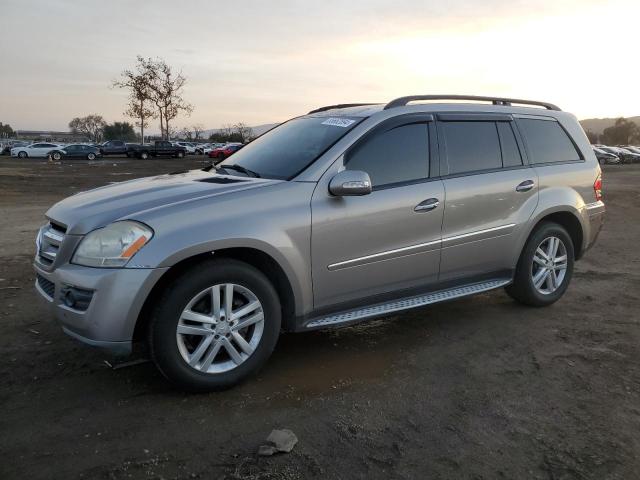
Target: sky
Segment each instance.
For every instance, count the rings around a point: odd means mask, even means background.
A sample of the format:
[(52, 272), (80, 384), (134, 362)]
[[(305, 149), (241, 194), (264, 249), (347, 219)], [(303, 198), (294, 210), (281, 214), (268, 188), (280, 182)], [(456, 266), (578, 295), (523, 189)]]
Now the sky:
[[(205, 128), (217, 128), (224, 124), (242, 122), (251, 125), (279, 122), (326, 104), (362, 102), (385, 102), (399, 96), (415, 94), (463, 94), (504, 96), (549, 101), (582, 118), (640, 115), (638, 40), (640, 1), (544, 0), (397, 0), (303, 1), (283, 0), (230, 2), (226, 1), (30, 0), (1, 0), (0, 5), (0, 93), (0, 121), (18, 129), (66, 130), (71, 118), (97, 112), (110, 122), (125, 120), (127, 93), (110, 87), (123, 69), (134, 67), (136, 55), (163, 58), (188, 78), (183, 97), (195, 106), (192, 116), (175, 119), (176, 128), (202, 123)], [(151, 132), (159, 130), (153, 121)]]

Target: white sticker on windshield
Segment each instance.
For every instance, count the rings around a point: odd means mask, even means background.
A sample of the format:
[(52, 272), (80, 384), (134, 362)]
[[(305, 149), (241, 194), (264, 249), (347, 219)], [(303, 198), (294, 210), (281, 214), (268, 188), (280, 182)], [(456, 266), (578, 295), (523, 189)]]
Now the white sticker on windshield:
[(324, 125), (328, 125), (346, 128), (347, 127), (351, 125), (356, 121), (354, 120), (353, 120), (345, 118), (329, 118), (321, 123)]

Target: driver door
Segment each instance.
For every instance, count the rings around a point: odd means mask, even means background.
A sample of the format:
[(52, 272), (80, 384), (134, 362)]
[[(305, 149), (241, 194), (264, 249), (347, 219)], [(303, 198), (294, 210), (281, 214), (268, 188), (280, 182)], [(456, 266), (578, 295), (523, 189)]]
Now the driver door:
[[(315, 309), (329, 309), (360, 302), (369, 303), (374, 298), (381, 301), (386, 297), (401, 297), (418, 289), (427, 289), (438, 280), (444, 198), (444, 186), (438, 178), (435, 147), (435, 131), (429, 115), (404, 115), (383, 123), (376, 127), (346, 152), (339, 164), (329, 169), (319, 183), (312, 198), (312, 271)], [(341, 168), (368, 172), (374, 189), (369, 195), (334, 197), (328, 191), (329, 181)]]

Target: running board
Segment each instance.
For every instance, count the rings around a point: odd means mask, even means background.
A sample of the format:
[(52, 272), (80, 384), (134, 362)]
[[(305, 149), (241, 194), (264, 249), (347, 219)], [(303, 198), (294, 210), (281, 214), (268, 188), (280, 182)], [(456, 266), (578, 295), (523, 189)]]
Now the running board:
[(355, 309), (332, 315), (315, 319), (306, 324), (305, 329), (311, 329), (348, 323), (374, 317), (382, 316), (391, 313), (410, 309), (459, 298), (495, 289), (505, 286), (511, 283), (511, 279), (502, 279), (500, 280), (494, 280), (453, 288), (378, 304), (372, 306)]

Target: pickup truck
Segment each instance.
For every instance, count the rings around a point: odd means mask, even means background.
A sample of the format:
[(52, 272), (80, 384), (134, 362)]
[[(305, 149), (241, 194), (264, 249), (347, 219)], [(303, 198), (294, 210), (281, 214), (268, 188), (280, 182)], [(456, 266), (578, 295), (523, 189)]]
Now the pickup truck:
[(103, 156), (110, 155), (124, 155), (128, 154), (129, 147), (127, 143), (121, 140), (111, 140), (105, 142), (99, 146), (100, 152)]
[(129, 145), (129, 155), (142, 159), (146, 159), (150, 157), (165, 156), (170, 156), (179, 158), (183, 158), (186, 154), (186, 149), (183, 147), (175, 145), (168, 141), (156, 141), (152, 144), (134, 145)]

